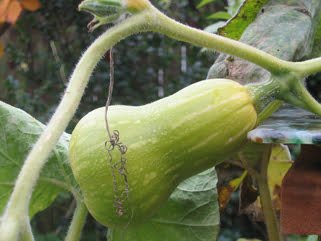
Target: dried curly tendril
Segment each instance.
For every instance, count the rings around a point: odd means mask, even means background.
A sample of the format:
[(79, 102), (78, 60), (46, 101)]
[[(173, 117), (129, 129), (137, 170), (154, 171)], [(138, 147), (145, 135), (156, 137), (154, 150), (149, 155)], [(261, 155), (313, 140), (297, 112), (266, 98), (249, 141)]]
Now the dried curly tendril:
[[(126, 167), (127, 160), (125, 156), (127, 150), (127, 146), (120, 142), (120, 136), (118, 130), (114, 130), (112, 134), (110, 131), (108, 121), (108, 108), (111, 102), (114, 80), (114, 71), (113, 54), (113, 50), (111, 47), (110, 52), (110, 81), (109, 86), (108, 95), (105, 107), (105, 121), (106, 129), (108, 136), (109, 140), (105, 141), (105, 147), (107, 151), (108, 155), (108, 161), (111, 168), (112, 176), (113, 180), (114, 198), (114, 204), (115, 210), (117, 215), (121, 216), (125, 214), (123, 204), (129, 197), (129, 187), (127, 175), (128, 173)], [(119, 184), (117, 180), (117, 175), (120, 175), (125, 187), (123, 191), (119, 188)], [(114, 150), (119, 151), (120, 155), (120, 160), (113, 160), (112, 153)]]

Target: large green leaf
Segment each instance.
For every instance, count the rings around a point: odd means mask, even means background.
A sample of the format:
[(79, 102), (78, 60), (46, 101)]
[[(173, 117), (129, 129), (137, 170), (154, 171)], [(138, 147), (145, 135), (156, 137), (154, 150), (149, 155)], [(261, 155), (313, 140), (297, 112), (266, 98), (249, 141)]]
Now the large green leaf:
[[(29, 151), (44, 129), (44, 125), (25, 112), (0, 101), (0, 129), (1, 133), (0, 138), (0, 213), (2, 212), (12, 191), (16, 178)], [(31, 217), (38, 212), (48, 207), (54, 200), (58, 194), (72, 187), (74, 182), (70, 168), (67, 162), (67, 153), (70, 136), (67, 134), (63, 134), (55, 148), (51, 154), (48, 162), (42, 172), (38, 183), (32, 195), (30, 210)]]
[(190, 178), (181, 183), (172, 194), (167, 202), (161, 209), (156, 216), (146, 223), (141, 225), (120, 230), (110, 230), (107, 237), (108, 241), (190, 241), (215, 241), (219, 230), (219, 210), (217, 200), (217, 192), (216, 188), (217, 178), (214, 169), (210, 169), (206, 171)]
[[(321, 7), (321, 1), (309, 0), (273, 0), (264, 5), (264, 13), (259, 14), (253, 23), (246, 28), (242, 34), (240, 41), (255, 47), (284, 60), (296, 61), (305, 58), (311, 54), (311, 46), (313, 42), (312, 34), (319, 18), (319, 14)], [(238, 81), (243, 84), (264, 81), (270, 79), (270, 73), (258, 66), (246, 61), (223, 54), (221, 54), (209, 71), (208, 78), (226, 78)]]

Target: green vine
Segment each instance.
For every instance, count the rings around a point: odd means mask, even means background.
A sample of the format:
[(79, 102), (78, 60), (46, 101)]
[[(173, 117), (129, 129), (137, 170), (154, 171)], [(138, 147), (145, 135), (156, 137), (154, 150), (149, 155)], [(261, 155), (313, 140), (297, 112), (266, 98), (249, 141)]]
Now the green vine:
[[(131, 0), (123, 1), (111, 0), (104, 3), (101, 7), (110, 7), (111, 3), (121, 3), (111, 13), (112, 19), (107, 16), (99, 16), (95, 21), (102, 21), (102, 17), (108, 21), (102, 22), (118, 21), (122, 14), (128, 12), (133, 14), (105, 32), (88, 48), (78, 63), (71, 77), (63, 97), (55, 113), (41, 136), (28, 156), (17, 179), (16, 184), (1, 219), (0, 228), (0, 241), (17, 241), (21, 236), (23, 240), (33, 240), (30, 228), (28, 213), (31, 194), (37, 182), (40, 173), (51, 151), (76, 111), (90, 77), (96, 65), (105, 52), (121, 40), (133, 34), (149, 31), (157, 32), (178, 40), (190, 43), (198, 46), (217, 50), (252, 62), (264, 68), (276, 76), (276, 82), (270, 83), (280, 90), (280, 95), (276, 97), (303, 107), (321, 115), (320, 107), (306, 91), (301, 83), (301, 79), (311, 74), (321, 71), (321, 58), (296, 63), (282, 60), (255, 48), (240, 42), (202, 31), (182, 24), (168, 17), (159, 11), (146, 0)], [(84, 207), (79, 206), (76, 211), (76, 221), (71, 224), (76, 234), (70, 237), (78, 237), (85, 215)], [(100, 0), (86, 0), (80, 7), (80, 9), (91, 2)], [(304, 98), (301, 102), (295, 96), (300, 92)], [(86, 10), (90, 12), (97, 16), (98, 9)], [(291, 93), (287, 99), (283, 97), (286, 92)], [(68, 241), (77, 239), (68, 237)], [(253, 87), (253, 91), (258, 92), (257, 88)]]

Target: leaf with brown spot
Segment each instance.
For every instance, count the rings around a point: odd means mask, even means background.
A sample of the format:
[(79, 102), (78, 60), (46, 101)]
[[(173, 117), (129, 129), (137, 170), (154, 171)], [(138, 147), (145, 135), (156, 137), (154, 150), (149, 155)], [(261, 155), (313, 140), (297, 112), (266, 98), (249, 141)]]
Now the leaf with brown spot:
[(222, 186), (218, 188), (218, 193), (219, 193), (218, 197), (220, 209), (224, 209), (228, 203), (229, 199), (230, 200), (232, 193), (236, 191), (241, 184), (245, 177), (246, 177), (247, 173), (248, 172), (244, 171), (241, 176), (240, 176), (229, 181), (227, 185)]
[(279, 210), (281, 206), (281, 203), (280, 188), (284, 177), (287, 172), (292, 165), (293, 161), (291, 160), (291, 156), (287, 146), (280, 144), (282, 145), (275, 145), (272, 150), (270, 161), (268, 168), (268, 179), (269, 187), (273, 202), (276, 209)]

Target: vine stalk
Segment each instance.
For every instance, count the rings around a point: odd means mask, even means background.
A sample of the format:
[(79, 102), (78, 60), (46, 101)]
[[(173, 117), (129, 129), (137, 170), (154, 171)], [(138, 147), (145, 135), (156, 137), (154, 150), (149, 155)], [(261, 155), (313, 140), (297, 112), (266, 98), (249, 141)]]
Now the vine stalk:
[(77, 200), (77, 203), (75, 211), (69, 228), (65, 241), (76, 241), (80, 240), (82, 230), (85, 223), (88, 212), (86, 207), (84, 203), (80, 200)]
[(283, 60), (256, 48), (241, 42), (221, 36), (203, 31), (180, 23), (166, 16), (153, 6), (150, 6), (150, 11), (153, 12), (154, 18), (152, 29), (153, 31), (161, 33), (174, 39), (190, 43), (194, 45), (211, 49), (238, 57), (251, 62), (267, 70), (271, 73), (275, 75), (292, 72), (303, 78), (307, 76), (321, 71), (321, 57), (301, 62), (292, 62)]
[(36, 184), (41, 170), (45, 163), (51, 151), (73, 116), (78, 106), (93, 70), (104, 53), (110, 48), (122, 39), (127, 37), (135, 33), (141, 32), (145, 30), (146, 15), (148, 15), (148, 12), (143, 12), (124, 21), (118, 25), (111, 28), (99, 37), (86, 51), (78, 63), (71, 77), (63, 97), (57, 109), (46, 128), (38, 140), (29, 154), (19, 174), (14, 188), (4, 212), (1, 218), (0, 229), (0, 241), (17, 241), (21, 232), (23, 223), (21, 223), (21, 220), (28, 217), (28, 209), (33, 188)]
[[(268, 238), (268, 240), (273, 241), (283, 241), (283, 238), (280, 232), (279, 225), (276, 212), (272, 202), (272, 200), (268, 183), (268, 167), (271, 155), (273, 144), (263, 145), (255, 144), (251, 144), (238, 153), (241, 161), (244, 167), (256, 182), (259, 190), (260, 200), (262, 207)], [(253, 151), (255, 147), (255, 153)]]
[(279, 225), (275, 209), (273, 205), (269, 188), (268, 181), (268, 166), (272, 150), (272, 145), (268, 145), (263, 152), (261, 164), (260, 171), (259, 175), (256, 175), (256, 178), (259, 190), (261, 203), (266, 226), (268, 235), (268, 240), (279, 241), (283, 241), (283, 238), (280, 232)]
[(321, 58), (298, 63), (294, 63), (282, 60), (255, 48), (240, 42), (192, 28), (177, 22), (169, 18), (150, 5), (144, 5), (145, 10), (135, 13), (134, 15), (113, 27), (101, 35), (87, 50), (81, 58), (76, 67), (71, 77), (63, 97), (55, 113), (52, 117), (43, 133), (38, 140), (29, 154), (19, 174), (13, 191), (1, 219), (0, 228), (0, 241), (17, 241), (20, 233), (24, 224), (24, 220), (28, 218), (28, 208), (32, 191), (39, 177), (41, 170), (45, 163), (51, 151), (76, 111), (89, 79), (96, 65), (105, 52), (122, 39), (139, 32), (152, 31), (164, 34), (172, 38), (219, 51), (239, 57), (252, 62), (262, 67), (275, 74), (294, 72), (303, 77), (317, 72), (321, 70)]

